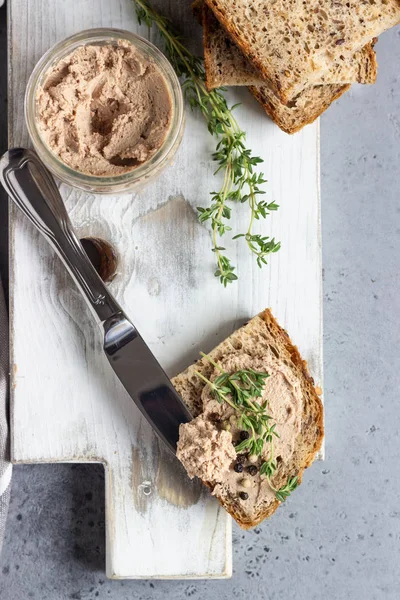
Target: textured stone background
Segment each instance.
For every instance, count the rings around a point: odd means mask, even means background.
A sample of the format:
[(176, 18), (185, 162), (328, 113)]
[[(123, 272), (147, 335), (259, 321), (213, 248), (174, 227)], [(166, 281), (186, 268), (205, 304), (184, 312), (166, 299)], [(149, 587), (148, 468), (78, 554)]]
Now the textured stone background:
[[(398, 476), (400, 460), (400, 362), (399, 358), (400, 338), (400, 168), (400, 28), (383, 35), (377, 47), (380, 69), (377, 86), (355, 87), (322, 117), (321, 163), (322, 179), (324, 272), (325, 382), (326, 416), (328, 434), (326, 463), (318, 463), (306, 474), (305, 483), (269, 522), (247, 534), (234, 527), (234, 574), (231, 581), (158, 582), (110, 581), (104, 577), (104, 495), (102, 467), (94, 466), (16, 466), (5, 546), (0, 561), (0, 600), (96, 600), (156, 599), (163, 600), (259, 599), (334, 600), (397, 600), (400, 596), (400, 480)], [(0, 10), (1, 26), (0, 66), (3, 70), (1, 92), (5, 94), (5, 8)], [(6, 143), (4, 95), (0, 99), (0, 129), (2, 148)], [(4, 249), (6, 240), (4, 201), (0, 213), (0, 246)], [(0, 259), (0, 267), (4, 270), (6, 261), (4, 252)]]

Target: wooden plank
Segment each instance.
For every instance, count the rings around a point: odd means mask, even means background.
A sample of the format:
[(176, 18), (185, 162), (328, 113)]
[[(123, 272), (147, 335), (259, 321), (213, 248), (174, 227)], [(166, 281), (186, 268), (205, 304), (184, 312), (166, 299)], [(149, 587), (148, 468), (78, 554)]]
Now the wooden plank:
[[(189, 481), (176, 460), (165, 452), (107, 365), (101, 350), (101, 338), (84, 303), (52, 251), (21, 215), (12, 209), (10, 243), (11, 257), (12, 389), (12, 457), (14, 462), (104, 462), (106, 472), (107, 575), (121, 578), (228, 577), (231, 573), (231, 520), (208, 493)], [(111, 241), (120, 256), (118, 275), (109, 286), (171, 376), (197, 358), (200, 349), (208, 350), (251, 316), (269, 306), (299, 346), (318, 382), (322, 381), (321, 352), (321, 261), (318, 171), (318, 125), (310, 126), (292, 138), (282, 133), (261, 112), (257, 104), (242, 90), (231, 97), (244, 101), (237, 118), (248, 133), (248, 144), (265, 159), (269, 196), (282, 206), (265, 227), (282, 241), (282, 249), (262, 272), (237, 241), (227, 245), (240, 273), (240, 282), (224, 290), (214, 278), (209, 229), (198, 223), (195, 206), (208, 203), (208, 194), (215, 186), (210, 158), (213, 143), (200, 116), (188, 112), (186, 134), (173, 166), (140, 194), (115, 197), (97, 197), (60, 186), (73, 223), (81, 236), (92, 234)], [(28, 144), (23, 114), (23, 97), (27, 79), (36, 61), (53, 43), (84, 28), (111, 26), (137, 31), (146, 37), (155, 35), (144, 27), (137, 27), (131, 0), (72, 0), (67, 3), (61, 0), (9, 0), (10, 67), (10, 146)], [(192, 40), (200, 41), (200, 31), (191, 16), (187, 1), (157, 3), (172, 14), (177, 26)], [(234, 228), (248, 217), (242, 206), (233, 219)]]

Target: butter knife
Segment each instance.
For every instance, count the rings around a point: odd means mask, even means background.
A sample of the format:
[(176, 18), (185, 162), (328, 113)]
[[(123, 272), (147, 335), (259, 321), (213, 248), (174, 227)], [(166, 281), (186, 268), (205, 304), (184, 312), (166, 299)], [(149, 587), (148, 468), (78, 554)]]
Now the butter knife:
[(100, 324), (104, 337), (104, 351), (112, 368), (126, 390), (158, 435), (175, 454), (179, 433), (179, 424), (189, 422), (192, 417), (160, 365), (134, 326), (98, 275), (75, 233), (58, 189), (52, 177), (35, 153), (28, 149), (16, 148), (5, 152), (0, 161), (0, 181), (12, 200), (47, 240), (59, 256), (80, 290), (95, 318)]

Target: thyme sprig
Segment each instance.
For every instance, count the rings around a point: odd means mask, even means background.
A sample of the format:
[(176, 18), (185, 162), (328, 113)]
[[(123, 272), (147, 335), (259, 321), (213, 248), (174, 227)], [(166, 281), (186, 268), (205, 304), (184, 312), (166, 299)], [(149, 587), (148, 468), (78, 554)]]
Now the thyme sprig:
[(241, 130), (233, 114), (236, 105), (229, 108), (223, 93), (223, 89), (208, 91), (205, 84), (205, 73), (202, 59), (193, 55), (184, 45), (181, 38), (174, 30), (169, 20), (158, 13), (150, 6), (147, 0), (133, 0), (139, 23), (144, 23), (149, 27), (156, 25), (165, 43), (167, 55), (177, 74), (183, 79), (182, 86), (187, 100), (192, 110), (198, 109), (205, 118), (209, 132), (218, 139), (216, 150), (211, 156), (218, 166), (215, 173), (223, 172), (223, 181), (220, 190), (211, 193), (211, 204), (208, 208), (198, 207), (199, 219), (202, 223), (210, 221), (212, 233), (212, 250), (215, 254), (217, 266), (215, 275), (225, 287), (231, 282), (237, 280), (236, 269), (224, 252), (226, 248), (220, 244), (220, 238), (232, 229), (228, 224), (231, 217), (231, 207), (228, 203), (247, 203), (250, 209), (249, 223), (246, 231), (234, 236), (233, 239), (244, 238), (250, 251), (255, 255), (259, 267), (267, 263), (267, 256), (278, 251), (281, 245), (273, 238), (254, 233), (254, 222), (261, 218), (265, 219), (271, 212), (277, 210), (278, 205), (273, 202), (267, 203), (259, 198), (265, 193), (260, 187), (266, 182), (263, 173), (254, 171), (263, 161), (260, 157), (252, 156), (252, 151), (245, 146), (245, 132)]
[(213, 397), (221, 404), (225, 402), (238, 413), (238, 424), (240, 428), (250, 432), (250, 437), (242, 442), (235, 448), (238, 453), (246, 449), (252, 454), (260, 455), (266, 441), (274, 435), (278, 435), (275, 431), (275, 425), (270, 425), (271, 416), (267, 414), (267, 401), (261, 403), (253, 402), (253, 398), (261, 398), (264, 386), (264, 382), (270, 375), (250, 369), (241, 370), (229, 375), (210, 357), (202, 352), (202, 355), (222, 373), (212, 382), (198, 372), (195, 373), (211, 388)]
[(298, 478), (299, 477), (296, 476), (289, 478), (286, 485), (282, 487), (278, 490), (275, 490), (273, 487), (277, 499), (282, 502), (298, 487)]
[(268, 401), (254, 402), (254, 398), (261, 398), (266, 380), (270, 374), (250, 369), (239, 370), (230, 375), (226, 372), (207, 354), (201, 353), (202, 357), (207, 359), (221, 374), (211, 381), (199, 372), (195, 371), (196, 375), (208, 385), (214, 398), (220, 403), (226, 403), (238, 413), (238, 427), (250, 433), (248, 438), (242, 441), (235, 447), (237, 454), (246, 450), (251, 454), (262, 456), (265, 446), (269, 446), (269, 458), (263, 462), (260, 468), (260, 474), (265, 476), (277, 499), (283, 502), (298, 485), (298, 480), (297, 476), (289, 478), (286, 485), (278, 489), (273, 486), (271, 479), (275, 473), (277, 466), (274, 456), (274, 439), (279, 436), (276, 430), (276, 423), (271, 423), (272, 418), (267, 412)]

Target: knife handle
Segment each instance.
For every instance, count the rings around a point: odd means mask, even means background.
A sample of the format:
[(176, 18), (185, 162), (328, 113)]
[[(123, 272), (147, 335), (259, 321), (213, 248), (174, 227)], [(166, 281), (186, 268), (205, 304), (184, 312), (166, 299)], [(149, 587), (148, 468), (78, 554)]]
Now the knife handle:
[(33, 151), (21, 148), (15, 148), (6, 152), (0, 160), (0, 180), (9, 196), (47, 240), (57, 253), (61, 259), (82, 293), (95, 316), (101, 323), (110, 317), (123, 310), (109, 292), (90, 261), (75, 233), (59, 191), (52, 177), (44, 165)]

